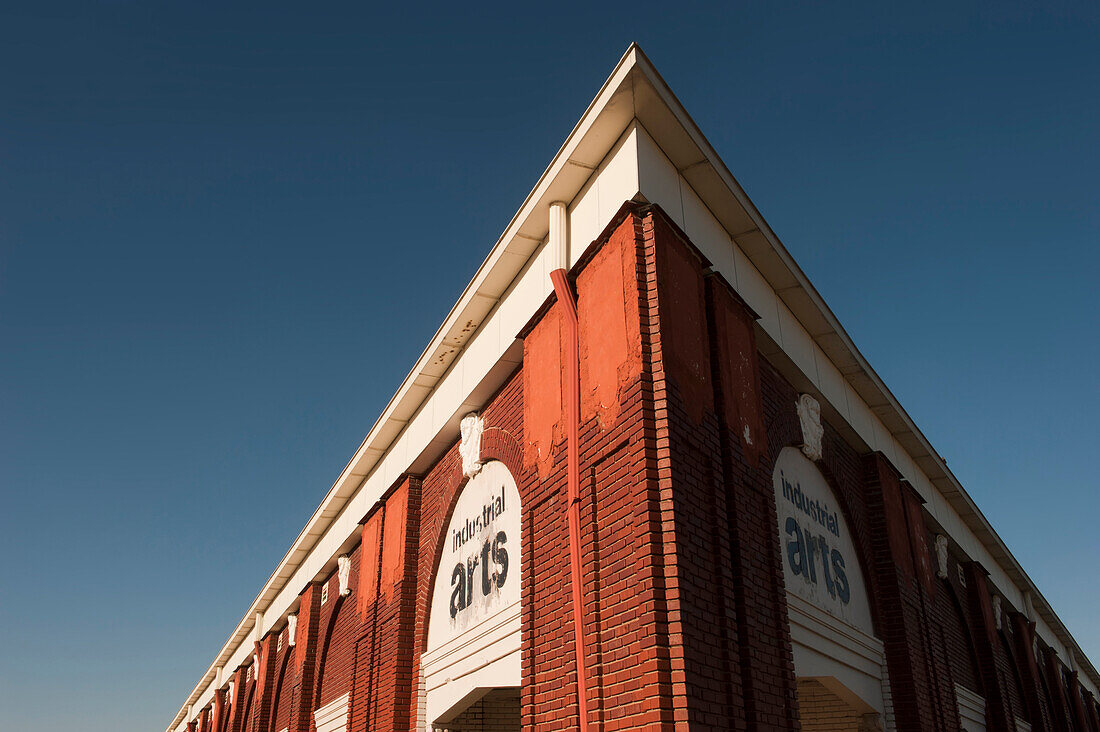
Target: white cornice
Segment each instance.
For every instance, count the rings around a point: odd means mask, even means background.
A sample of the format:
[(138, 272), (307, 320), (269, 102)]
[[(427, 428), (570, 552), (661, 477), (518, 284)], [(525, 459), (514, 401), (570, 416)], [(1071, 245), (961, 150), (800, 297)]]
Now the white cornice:
[[(554, 201), (573, 201), (621, 136), (636, 119), (653, 138), (738, 244), (742, 233), (760, 232), (762, 245), (744, 245), (745, 253), (854, 388), (933, 484), (1022, 593), (1030, 592), (1038, 615), (1051, 627), (1063, 646), (1074, 651), (1092, 685), (1100, 688), (1100, 677), (1055, 613), (958, 481), (855, 346), (825, 302), (783, 246), (648, 59), (635, 44), (631, 45), (563, 144), (395, 394), (172, 721), (169, 732), (186, 720), (188, 704), (201, 708), (211, 696), (217, 667), (235, 668), (253, 629), (256, 613), (265, 613), (263, 632), (267, 632), (296, 608), (289, 606), (267, 613), (273, 601), (312, 559), (311, 551), (341, 521), (353, 528), (359, 518), (346, 515), (351, 498), (371, 504), (383, 495), (357, 496), (367, 478), (373, 478), (386, 454), (431, 396), (536, 252), (547, 235), (549, 204)], [(406, 455), (399, 471), (424, 467), (425, 458), (443, 451), (457, 436), (460, 413), (415, 454)], [(321, 577), (335, 567), (336, 550), (319, 564), (314, 574)], [(342, 540), (350, 543), (354, 528)], [(468, 412), (482, 405), (470, 404)]]
[[(827, 304), (781, 242), (654, 67), (639, 49), (635, 49), (639, 61), (635, 79), (645, 79), (660, 99), (648, 112), (643, 108), (650, 87), (634, 86), (638, 118), (658, 140), (663, 151), (730, 232), (759, 230), (769, 245), (765, 251), (746, 250), (747, 255), (766, 277), (817, 342), (839, 368), (852, 387), (891, 431), (946, 501), (961, 515), (968, 527), (1015, 584), (1020, 595), (1028, 591), (1037, 599), (1036, 610), (1067, 649), (1073, 649), (1082, 660), (1090, 682), (1100, 688), (1100, 676), (1057, 615), (965, 489), (853, 342)], [(739, 222), (732, 227), (728, 225), (731, 196), (752, 222), (750, 228)]]
[[(216, 667), (227, 664), (249, 632), (249, 619), (269, 603), (308, 556), (310, 551), (350, 500), (453, 363), (476, 329), (466, 327), (469, 322), (479, 323), (490, 312), (546, 236), (548, 228), (546, 213), (552, 201), (573, 199), (634, 116), (628, 77), (637, 64), (638, 49), (631, 45), (524, 202), (402, 384), (251, 605), (247, 613), (187, 699), (191, 702), (200, 698), (213, 679)], [(185, 703), (167, 730), (173, 730), (187, 714)]]

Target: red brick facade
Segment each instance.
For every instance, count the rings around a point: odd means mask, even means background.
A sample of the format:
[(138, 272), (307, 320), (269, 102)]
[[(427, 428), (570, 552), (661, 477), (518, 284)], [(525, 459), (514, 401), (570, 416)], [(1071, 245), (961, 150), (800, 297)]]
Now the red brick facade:
[[(757, 347), (756, 316), (658, 207), (627, 203), (569, 275), (576, 288), (581, 332), (580, 514), (585, 615), (581, 618), (591, 703), (585, 713), (596, 729), (798, 730), (802, 696), (806, 729), (857, 729), (859, 714), (831, 710), (840, 699), (820, 684), (796, 678), (772, 478), (779, 450), (802, 443), (795, 405), (800, 392)], [(988, 729), (1014, 732), (1019, 719), (1036, 731), (1100, 732), (1096, 703), (1061, 659), (1033, 639), (1035, 625), (1004, 599), (998, 616), (984, 570), (953, 547), (946, 579), (937, 576), (933, 536), (919, 497), (881, 453), (862, 454), (826, 416), (820, 470), (835, 493), (853, 536), (871, 600), (875, 634), (884, 645), (894, 723), (899, 730), (960, 730), (957, 685), (985, 697)], [(311, 732), (314, 711), (349, 694), (349, 730), (417, 730), (432, 586), (448, 521), (464, 483), (457, 441), (425, 474), (404, 476), (363, 520), (358, 544), (348, 552), (351, 570), (345, 595), (335, 574), (303, 588), (293, 640), (284, 625), (257, 642), (255, 656), (234, 673), (231, 703), (220, 692), (194, 723), (197, 732)], [(518, 719), (523, 729), (564, 730), (578, 727), (565, 501), (566, 457), (564, 445), (561, 319), (552, 298), (523, 331), (523, 364), (485, 405), (481, 460), (500, 460), (516, 478), (522, 503), (522, 640)], [(515, 728), (513, 691), (487, 697), (450, 725), (454, 729)]]

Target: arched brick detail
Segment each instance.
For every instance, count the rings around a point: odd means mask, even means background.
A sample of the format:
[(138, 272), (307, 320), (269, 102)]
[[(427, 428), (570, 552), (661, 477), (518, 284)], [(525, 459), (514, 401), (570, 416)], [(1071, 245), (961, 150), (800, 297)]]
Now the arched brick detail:
[(280, 655), (281, 657), (278, 662), (278, 671), (276, 675), (274, 691), (272, 701), (270, 730), (280, 730), (289, 725), (289, 695), (285, 691), (286, 674), (290, 659), (289, 646), (285, 645)]
[(1026, 692), (1026, 688), (1021, 671), (1023, 662), (1018, 658), (1018, 654), (1005, 629), (1010, 627), (1010, 622), (1007, 616), (1008, 610), (1004, 610), (1006, 616), (1002, 622), (1002, 628), (997, 634), (1000, 645), (998, 649), (998, 660), (1001, 669), (1009, 678), (1011, 682), (1008, 686), (1009, 700), (1013, 714), (1021, 719), (1030, 720), (1031, 712)]
[[(964, 600), (959, 595), (958, 580), (949, 575), (948, 579), (939, 581), (943, 582), (942, 592), (937, 594), (937, 602), (934, 610), (940, 627), (941, 641), (947, 650), (948, 669), (952, 685), (959, 684), (981, 695), (985, 695), (984, 683), (980, 673), (973, 627), (965, 610)], [(948, 636), (948, 632), (961, 634), (964, 647), (962, 654), (954, 645), (952, 638)], [(959, 663), (966, 663), (966, 669), (959, 669)], [(960, 670), (966, 673), (960, 675)]]
[[(420, 673), (420, 655), (426, 650), (434, 581), (443, 553), (444, 532), (455, 510), (459, 496), (467, 481), (461, 469), (457, 438), (420, 479), (421, 494), (417, 559), (417, 587), (415, 607), (415, 626), (412, 644), (414, 651), (413, 677), (415, 686)], [(515, 479), (522, 507), (521, 518), (522, 545), (519, 549), (523, 569), (530, 568), (533, 554), (530, 526), (531, 509), (534, 504), (533, 491), (537, 485), (534, 470), (525, 470), (523, 466), (523, 376), (518, 368), (480, 412), (485, 422), (481, 445), (482, 462), (496, 460), (505, 465)], [(522, 639), (524, 679), (528, 678), (530, 640), (528, 636), (530, 624), (525, 617)], [(526, 616), (530, 603), (529, 588), (525, 588), (521, 601)], [(414, 698), (411, 713), (413, 720), (418, 718), (418, 699)]]
[[(417, 646), (422, 653), (426, 649), (428, 622), (434, 589), (432, 580), (437, 574), (444, 547), (444, 535), (463, 489), (470, 480), (461, 473), (461, 459), (457, 455), (457, 444), (436, 467), (442, 467), (443, 480), (446, 486), (443, 492), (447, 507), (440, 521), (433, 522), (432, 529), (430, 572), (426, 576), (428, 580), (422, 592), (423, 603), (418, 603), (417, 612), (423, 626), (419, 628)], [(521, 568), (529, 566), (530, 554), (528, 547), (530, 541), (529, 523), (530, 487), (535, 475), (533, 470), (524, 470), (522, 446), (507, 430), (489, 427), (485, 429), (482, 436), (482, 463), (494, 460), (503, 463), (511, 473), (516, 482), (521, 502), (521, 535), (523, 539)], [(525, 608), (528, 604), (525, 597), (522, 602)]]
[[(852, 536), (868, 597), (876, 637), (881, 637), (881, 619), (883, 610), (877, 601), (877, 578), (873, 570), (873, 554), (868, 526), (864, 519), (866, 508), (861, 485), (852, 480), (843, 480), (840, 476), (857, 474), (858, 467), (844, 464), (856, 456), (826, 420), (822, 419), (825, 434), (822, 440), (822, 459), (813, 462), (833, 493)], [(781, 451), (787, 447), (799, 448), (803, 443), (801, 426), (795, 407), (796, 394), (793, 389), (786, 395), (790, 407), (776, 414), (766, 422), (769, 448), (760, 458), (760, 468), (768, 475), (769, 483), (774, 480), (775, 465)], [(776, 525), (777, 551), (781, 551), (781, 542)]]
[(347, 597), (330, 591), (329, 602), (335, 602), (321, 643), (317, 666), (315, 690), (312, 696), (310, 714), (323, 704), (322, 700), (326, 691), (326, 681), (330, 685), (334, 682), (331, 665), (333, 642), (337, 637), (337, 624), (346, 617), (352, 619), (354, 612), (348, 608)]
[[(445, 505), (445, 510), (436, 518), (421, 526), (421, 562), (428, 560), (428, 570), (419, 573), (425, 580), (418, 590), (416, 639), (415, 646), (421, 654), (427, 649), (428, 626), (433, 593), (433, 579), (436, 575), (442, 556), (444, 532), (454, 511), (460, 489), (466, 481), (461, 471), (461, 459), (457, 453), (457, 442), (432, 470), (427, 480), (436, 479), (438, 483), (436, 505)], [(422, 505), (422, 516), (426, 507)]]
[(524, 472), (523, 463), (523, 449), (521, 443), (507, 430), (497, 427), (489, 427), (483, 431), (481, 447), (483, 461), (494, 460), (502, 462), (509, 470), (516, 479), (520, 490), (521, 500), (526, 500), (522, 477)]
[(233, 727), (236, 732), (251, 732), (250, 728), (250, 724), (254, 716), (252, 708), (254, 701), (254, 692), (256, 684), (255, 680), (247, 684), (247, 690), (244, 696), (244, 702), (239, 707), (240, 718), (239, 722), (234, 723)]

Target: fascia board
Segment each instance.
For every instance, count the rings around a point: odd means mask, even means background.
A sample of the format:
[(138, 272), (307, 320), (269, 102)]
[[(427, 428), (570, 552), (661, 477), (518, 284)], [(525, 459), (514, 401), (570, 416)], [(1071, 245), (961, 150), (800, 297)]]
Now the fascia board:
[[(413, 416), (428, 399), (436, 383), (454, 363), (476, 328), (460, 338), (455, 335), (475, 307), (480, 321), (498, 301), (484, 284), (490, 280), (511, 282), (548, 232), (547, 210), (551, 201), (571, 201), (633, 119), (632, 72), (638, 60), (639, 49), (632, 43), (609, 76), (480, 267), (395, 394), (256, 597), (238, 625), (169, 725), (169, 731), (185, 717), (188, 704), (194, 704), (210, 686), (217, 667), (236, 668), (252, 651), (241, 641), (249, 637), (256, 612), (274, 609), (267, 607), (310, 555), (354, 494), (362, 487)], [(282, 620), (289, 608), (284, 608), (280, 613), (265, 612), (265, 632)], [(454, 350), (440, 371), (436, 358), (441, 349)], [(382, 494), (366, 498), (372, 505)]]
[[(476, 328), (463, 334), (463, 325), (476, 313), (478, 326), (506, 294), (508, 287), (547, 234), (546, 208), (553, 200), (571, 201), (636, 116), (704, 201), (724, 196), (725, 200), (710, 209), (734, 239), (758, 229), (769, 246), (757, 254), (755, 264), (774, 287), (776, 282), (785, 291), (797, 286), (798, 293), (778, 294), (803, 321), (818, 325), (810, 332), (817, 344), (829, 355), (857, 394), (870, 405), (914, 459), (914, 464), (932, 480), (944, 479), (943, 499), (956, 510), (966, 525), (994, 557), (1003, 556), (1007, 575), (1032, 593), (1039, 613), (1056, 633), (1058, 644), (1074, 648), (1078, 664), (1088, 672), (1084, 681), (1098, 682), (1095, 669), (991, 525), (856, 347), (825, 302), (773, 232), (641, 49), (632, 43), (525, 200), (391, 400), (253, 602), (244, 617), (173, 720), (173, 726), (186, 714), (187, 705), (209, 697), (216, 667), (235, 668), (252, 652), (242, 641), (249, 637), (256, 611), (265, 611), (265, 632), (282, 621), (293, 603), (281, 608), (270, 606), (303, 571), (320, 560), (312, 552), (348, 508), (353, 495), (357, 504), (373, 504), (388, 486), (376, 487), (376, 496), (357, 496), (394, 443), (430, 397), (443, 376), (453, 367)], [(330, 562), (327, 556), (312, 574), (321, 574)], [(830, 329), (819, 333), (823, 321)]]
[[(919, 464), (930, 479), (944, 478), (950, 489), (940, 491), (992, 557), (1002, 557), (1003, 571), (1019, 587), (1001, 589), (1007, 594), (1027, 590), (1033, 594), (1037, 611), (1047, 619), (1056, 636), (1050, 643), (1072, 649), (1094, 693), (1100, 680), (1096, 670), (1052, 608), (962, 485), (856, 346), (827, 304), (770, 227), (653, 65), (640, 49), (636, 49), (637, 57), (634, 92), (638, 119), (685, 178), (692, 174), (704, 182), (707, 177), (720, 179), (723, 190), (704, 184), (695, 190), (735, 240), (739, 236), (722, 218), (729, 219), (730, 203), (735, 202), (753, 223), (742, 232), (759, 229), (770, 246), (768, 253), (786, 270), (780, 275), (768, 272), (768, 262), (754, 262), (777, 291), (796, 285), (804, 292), (804, 298), (831, 329), (827, 334), (859, 368), (841, 371), (853, 388), (878, 415), (885, 412), (884, 424), (901, 422), (907, 442), (918, 446), (913, 459), (931, 455), (935, 459)], [(651, 91), (661, 103), (646, 103)], [(727, 201), (714, 201), (723, 192)], [(774, 283), (775, 276), (780, 276), (784, 279)]]

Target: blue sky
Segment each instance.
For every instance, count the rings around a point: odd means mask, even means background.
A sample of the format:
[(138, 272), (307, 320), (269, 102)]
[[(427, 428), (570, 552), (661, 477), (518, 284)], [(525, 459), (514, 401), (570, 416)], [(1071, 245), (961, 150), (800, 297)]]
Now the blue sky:
[(163, 730), (350, 455), (629, 42), (638, 40), (882, 377), (942, 454), (1093, 659), (1100, 663), (1099, 594), (1089, 559), (1100, 556), (1096, 473), (1100, 160), (1100, 11), (1094, 3), (809, 4), (773, 3), (562, 5), (530, 8), (343, 4), (75, 3), (6, 4), (0, 12), (0, 610), (0, 706), (13, 730)]

